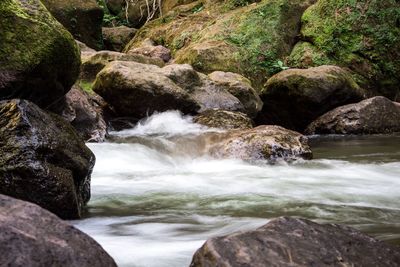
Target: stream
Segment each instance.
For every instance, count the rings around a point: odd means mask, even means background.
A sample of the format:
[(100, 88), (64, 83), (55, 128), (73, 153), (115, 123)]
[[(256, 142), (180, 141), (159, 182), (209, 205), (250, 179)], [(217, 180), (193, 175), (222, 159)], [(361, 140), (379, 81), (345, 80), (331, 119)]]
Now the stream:
[(269, 219), (281, 216), (298, 216), (319, 222), (340, 223), (354, 227), (379, 239), (400, 245), (400, 135), (310, 137), (315, 160), (308, 161), (300, 160), (290, 164), (282, 162), (272, 165), (265, 163), (250, 164), (239, 160), (211, 158), (201, 151), (205, 149), (199, 137), (217, 130), (193, 124), (190, 117), (183, 117), (177, 112), (172, 111), (154, 115), (131, 129), (111, 133), (110, 142), (88, 145), (98, 158), (92, 177), (92, 196), (84, 219), (71, 222), (78, 228), (93, 237), (115, 260), (119, 266), (142, 267), (179, 267), (189, 266), (193, 254), (208, 238), (237, 231), (254, 229), (267, 223)]

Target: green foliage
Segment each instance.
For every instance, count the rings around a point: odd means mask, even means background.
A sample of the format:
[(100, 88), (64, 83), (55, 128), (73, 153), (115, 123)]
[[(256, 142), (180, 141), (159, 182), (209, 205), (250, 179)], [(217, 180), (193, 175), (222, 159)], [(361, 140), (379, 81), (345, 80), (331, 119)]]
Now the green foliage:
[(241, 24), (232, 32), (231, 32), (225, 37), (228, 42), (239, 48), (239, 57), (247, 66), (246, 70), (250, 73), (255, 72), (265, 72), (270, 76), (280, 71), (285, 68), (279, 54), (280, 38), (281, 33), (277, 31), (280, 24), (281, 5), (276, 4), (277, 1), (270, 1), (252, 10), (245, 17), (241, 18)]
[(104, 13), (103, 20), (103, 26), (106, 27), (111, 27), (122, 26), (122, 25), (126, 26), (130, 26), (130, 22), (125, 19), (122, 19), (118, 16), (111, 14), (107, 7), (106, 3), (104, 1), (106, 0), (96, 0), (99, 6), (103, 9)]
[(93, 94), (94, 93), (92, 87), (93, 89), (93, 83), (81, 80), (78, 83), (79, 87), (80, 87), (86, 92), (90, 94)]

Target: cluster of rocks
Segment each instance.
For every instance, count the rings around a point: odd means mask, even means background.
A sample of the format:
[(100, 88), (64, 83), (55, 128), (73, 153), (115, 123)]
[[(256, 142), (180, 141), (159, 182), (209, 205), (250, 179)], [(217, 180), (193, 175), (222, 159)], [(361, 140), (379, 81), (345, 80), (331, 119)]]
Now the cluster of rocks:
[[(381, 47), (373, 34), (369, 38), (376, 41), (376, 49), (365, 42), (360, 51), (349, 56), (335, 55), (323, 50), (331, 44), (307, 42), (320, 39), (321, 26), (331, 19), (319, 20), (312, 16), (329, 7), (329, 1), (249, 1), (247, 6), (227, 5), (226, 1), (165, 0), (154, 9), (143, 9), (144, 1), (109, 0), (103, 3), (102, 9), (95, 0), (82, 1), (44, 0), (3, 0), (0, 4), (0, 148), (0, 193), (39, 205), (30, 204), (0, 194), (0, 227), (4, 233), (0, 239), (0, 265), (116, 266), (114, 262), (97, 243), (42, 208), (64, 219), (79, 219), (90, 196), (90, 179), (95, 160), (94, 154), (86, 147), (85, 141), (101, 142), (105, 140), (110, 122), (119, 117), (137, 121), (155, 112), (177, 110), (193, 116), (196, 123), (226, 131), (209, 139), (208, 152), (215, 157), (238, 158), (249, 161), (312, 159), (312, 154), (305, 134), (363, 134), (400, 132), (400, 104), (392, 101), (399, 96), (396, 54), (399, 42)], [(373, 263), (384, 254), (383, 267), (399, 263), (399, 251), (350, 229), (337, 226), (321, 226), (302, 220), (281, 218), (253, 232), (212, 239), (195, 255), (192, 266), (237, 266), (251, 262), (256, 266), (279, 264), (310, 265), (360, 265)], [(139, 30), (125, 26), (102, 28), (104, 12), (126, 19), (130, 26), (140, 27), (149, 19), (164, 15), (159, 20), (148, 23)], [(247, 33), (249, 23), (260, 21), (261, 30), (271, 32), (275, 39), (263, 36), (272, 45), (255, 48), (253, 42), (259, 32)], [(261, 69), (250, 64), (254, 59), (264, 62), (281, 62)], [(296, 68), (287, 69), (279, 59), (286, 57)], [(273, 18), (274, 22), (264, 26), (260, 13)], [(381, 56), (378, 61), (368, 60), (370, 53)], [(387, 9), (392, 7), (373, 4), (370, 8)], [(384, 22), (374, 21), (384, 26), (393, 20), (389, 16)], [(390, 68), (379, 61), (395, 61)], [(343, 43), (343, 54), (347, 53), (348, 44)], [(274, 75), (277, 65), (282, 71)], [(296, 40), (300, 33), (304, 40)], [(342, 64), (334, 58), (343, 58)]]

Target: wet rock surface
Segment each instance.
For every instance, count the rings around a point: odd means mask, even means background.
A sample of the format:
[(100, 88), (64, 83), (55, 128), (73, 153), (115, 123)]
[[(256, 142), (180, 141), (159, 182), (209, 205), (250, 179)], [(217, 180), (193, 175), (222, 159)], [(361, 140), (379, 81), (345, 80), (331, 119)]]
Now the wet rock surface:
[(212, 155), (219, 158), (235, 158), (253, 162), (266, 160), (272, 163), (278, 160), (292, 161), (301, 158), (308, 159), (312, 159), (312, 152), (308, 144), (308, 138), (297, 132), (289, 130), (279, 126), (259, 126), (252, 129), (230, 131), (219, 135), (220, 140), (214, 142), (210, 147), (209, 150)]
[(308, 134), (382, 134), (387, 133), (400, 132), (400, 109), (397, 104), (382, 96), (371, 98), (355, 104), (351, 104), (339, 107), (323, 115), (309, 125), (305, 132)]
[(273, 220), (254, 231), (234, 233), (226, 236), (211, 238), (197, 251), (192, 260), (191, 267), (219, 266), (224, 267), (255, 266), (253, 267), (276, 266), (389, 266), (398, 266), (400, 262), (400, 249), (374, 239), (349, 227), (331, 224), (322, 225), (307, 220), (288, 217), (283, 217)]
[(36, 205), (6, 196), (0, 195), (0, 263), (1, 266), (27, 266), (38, 267), (43, 266), (88, 267), (96, 266), (103, 267), (112, 267), (116, 266), (115, 262), (104, 250), (99, 244), (90, 237), (60, 219), (56, 216)]
[(0, 101), (0, 150), (2, 156), (0, 160), (0, 193), (35, 203), (65, 219), (75, 219), (80, 217), (84, 206), (90, 200), (90, 179), (95, 160), (94, 154), (89, 150), (70, 124), (55, 114), (46, 113), (34, 104), (25, 100)]

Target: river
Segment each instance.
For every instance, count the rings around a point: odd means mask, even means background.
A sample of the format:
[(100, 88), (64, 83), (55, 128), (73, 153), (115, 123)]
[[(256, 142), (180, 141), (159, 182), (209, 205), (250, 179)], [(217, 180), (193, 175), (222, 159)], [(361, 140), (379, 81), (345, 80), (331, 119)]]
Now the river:
[(213, 159), (199, 150), (199, 136), (214, 131), (193, 123), (190, 117), (183, 117), (177, 112), (167, 112), (152, 116), (131, 129), (112, 133), (109, 143), (88, 144), (98, 159), (92, 176), (92, 196), (85, 219), (72, 222), (77, 227), (97, 240), (114, 258), (119, 266), (172, 267), (188, 266), (194, 253), (208, 238), (237, 231), (254, 229), (268, 222), (270, 218), (282, 216), (299, 216), (321, 222), (341, 223), (352, 226), (377, 238), (400, 245), (400, 135), (352, 137), (335, 136), (310, 138), (315, 160), (308, 161), (300, 160), (290, 164), (281, 162), (274, 165), (263, 163), (252, 164), (232, 159)]

